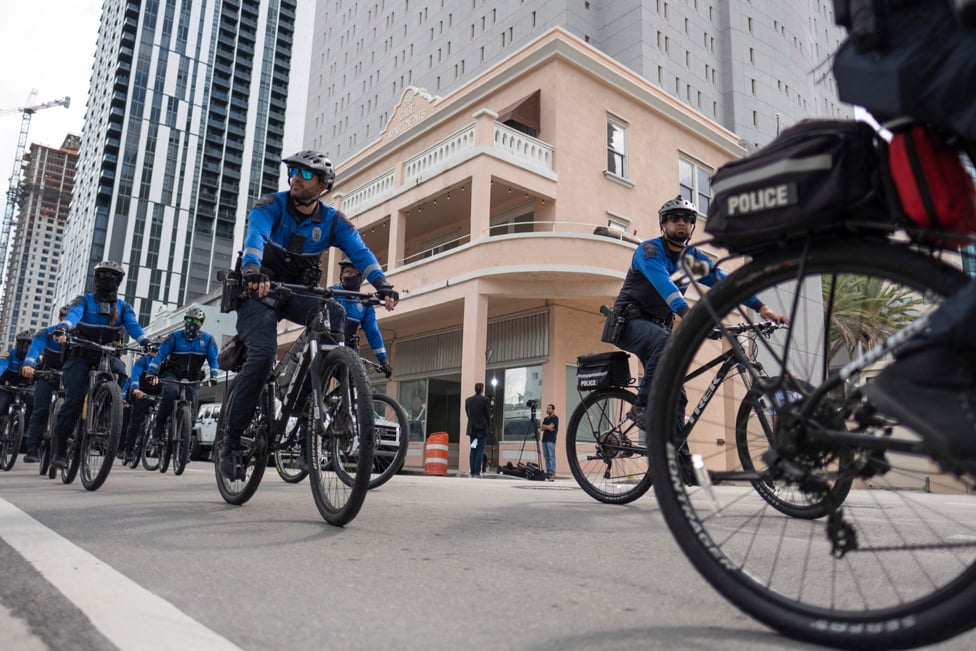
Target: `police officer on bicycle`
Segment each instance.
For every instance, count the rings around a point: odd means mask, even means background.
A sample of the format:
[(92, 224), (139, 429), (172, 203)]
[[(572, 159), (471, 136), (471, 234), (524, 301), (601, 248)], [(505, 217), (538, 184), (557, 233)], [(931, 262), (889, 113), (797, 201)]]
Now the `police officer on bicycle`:
[[(333, 246), (340, 248), (380, 294), (385, 296), (385, 308), (392, 311), (399, 297), (385, 277), (375, 256), (365, 245), (358, 232), (345, 215), (319, 200), (333, 188), (335, 175), (331, 161), (318, 151), (304, 150), (282, 160), (287, 167), (289, 190), (263, 195), (248, 214), (241, 273), (249, 296), (237, 307), (237, 333), (247, 349), (247, 358), (236, 378), (234, 394), (222, 448), (219, 452), (219, 469), (226, 476), (235, 480), (244, 476), (240, 437), (253, 416), (263, 384), (275, 362), (277, 347), (277, 322), (282, 318), (308, 326), (319, 309), (320, 299), (313, 296), (292, 295), (286, 299), (271, 291), (270, 281), (310, 285), (317, 284), (321, 276), (320, 258), (323, 252)], [(332, 315), (334, 324), (342, 323), (341, 307), (334, 303), (336, 313)]]
[[(28, 428), (27, 449), (24, 459), (25, 464), (39, 461), (37, 454), (44, 430), (47, 426), (49, 413), (55, 392), (59, 389), (59, 384), (45, 378), (35, 383), (34, 390), (34, 407)], [(38, 330), (34, 335), (31, 346), (21, 371), (25, 378), (32, 379), (36, 368), (51, 370), (60, 370), (63, 365), (63, 347), (55, 338), (53, 334), (59, 327), (55, 324)], [(59, 322), (65, 318), (69, 307), (65, 305), (60, 308), (58, 315)]]
[[(122, 386), (122, 394), (129, 407), (129, 414), (126, 420), (124, 438), (122, 446), (124, 465), (135, 468), (138, 462), (141, 451), (136, 445), (139, 434), (143, 428), (145, 419), (153, 402), (146, 396), (158, 396), (161, 392), (162, 386), (158, 384), (154, 385), (148, 382), (148, 367), (153, 358), (153, 352), (147, 352), (139, 357), (133, 365), (130, 376)], [(160, 339), (154, 339), (152, 344), (155, 349), (162, 343)]]
[[(711, 268), (711, 260), (696, 247), (685, 248), (693, 234), (698, 214), (696, 205), (680, 195), (663, 204), (659, 211), (659, 221), (662, 235), (642, 242), (636, 249), (610, 318), (623, 317), (625, 324), (614, 342), (616, 346), (635, 355), (640, 359), (645, 370), (630, 417), (642, 427), (650, 387), (659, 359), (671, 333), (675, 315), (684, 316), (690, 309), (684, 297), (687, 284), (677, 285), (670, 275), (681, 268), (682, 252)], [(757, 311), (764, 320), (785, 323), (788, 319), (762, 303), (757, 297), (753, 297), (746, 306)], [(723, 275), (719, 270), (714, 270), (699, 280), (710, 287)], [(683, 423), (676, 423), (679, 430), (683, 427)]]
[[(179, 386), (171, 380), (202, 380), (202, 368), (205, 360), (209, 367), (210, 382), (215, 383), (219, 372), (217, 361), (218, 348), (213, 335), (201, 329), (206, 315), (200, 307), (190, 307), (184, 315), (184, 330), (172, 332), (159, 348), (158, 354), (147, 365), (147, 381), (151, 384), (159, 384), (160, 378), (164, 379), (155, 427), (156, 440), (164, 440), (164, 427), (173, 410), (175, 401), (179, 396)], [(195, 406), (197, 387), (194, 383), (185, 386), (185, 396)]]
[[(101, 344), (108, 344), (120, 340), (122, 327), (148, 351), (152, 344), (137, 321), (133, 308), (123, 299), (118, 297), (118, 289), (126, 273), (118, 262), (102, 261), (94, 267), (93, 291), (77, 297), (69, 305), (67, 314), (53, 334), (59, 342), (64, 343), (67, 332), (73, 330), (79, 337)], [(99, 363), (100, 356), (98, 352), (79, 347), (69, 348), (68, 357), (63, 367), (62, 382), (65, 392), (64, 402), (57, 416), (53, 435), (54, 451), (52, 466), (56, 468), (66, 468), (67, 438), (76, 425), (88, 388), (90, 370)], [(113, 372), (117, 374), (121, 385), (127, 376), (124, 364), (117, 356), (111, 356), (110, 361)]]
[[(22, 374), (22, 367), (27, 356), (32, 342), (32, 333), (26, 330), (19, 332), (16, 336), (14, 345), (9, 348), (7, 357), (0, 359), (0, 384), (20, 386), (27, 384), (26, 376)], [(0, 418), (4, 418), (13, 399), (13, 394), (0, 387)], [(32, 393), (22, 394), (22, 400), (26, 403), (27, 413), (29, 415), (33, 405)]]
[[(392, 374), (392, 369), (388, 363), (384, 342), (377, 321), (373, 305), (365, 305), (356, 299), (337, 296), (336, 300), (342, 305), (346, 312), (345, 333), (347, 344), (358, 339), (357, 333), (361, 326), (383, 373), (389, 378)], [(347, 259), (343, 259), (339, 264), (341, 270), (340, 275), (340, 283), (333, 285), (333, 289), (339, 289), (358, 292), (362, 284), (362, 276), (353, 263)]]

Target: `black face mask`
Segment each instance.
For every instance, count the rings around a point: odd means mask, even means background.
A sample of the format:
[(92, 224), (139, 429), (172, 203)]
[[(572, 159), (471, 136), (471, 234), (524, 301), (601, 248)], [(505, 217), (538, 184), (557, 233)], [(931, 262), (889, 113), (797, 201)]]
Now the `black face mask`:
[(199, 335), (201, 328), (201, 324), (193, 324), (185, 323), (184, 328), (184, 334), (186, 339), (190, 340), (195, 339)]
[(354, 276), (342, 276), (341, 282), (343, 289), (349, 291), (359, 291), (362, 283), (362, 275), (356, 275)]
[(113, 301), (117, 299), (117, 292), (120, 282), (118, 278), (113, 275), (107, 274), (97, 274), (94, 279), (94, 296), (100, 301)]
[(29, 351), (30, 347), (30, 342), (17, 342), (15, 346), (15, 350), (17, 355), (22, 359), (26, 356)]

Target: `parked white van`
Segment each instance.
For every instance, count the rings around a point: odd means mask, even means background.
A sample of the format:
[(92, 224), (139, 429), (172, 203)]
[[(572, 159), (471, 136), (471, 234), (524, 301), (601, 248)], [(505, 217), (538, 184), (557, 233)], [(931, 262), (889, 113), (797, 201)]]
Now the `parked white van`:
[(191, 459), (197, 460), (209, 458), (212, 452), (221, 405), (220, 403), (208, 403), (199, 405), (198, 414), (191, 431)]

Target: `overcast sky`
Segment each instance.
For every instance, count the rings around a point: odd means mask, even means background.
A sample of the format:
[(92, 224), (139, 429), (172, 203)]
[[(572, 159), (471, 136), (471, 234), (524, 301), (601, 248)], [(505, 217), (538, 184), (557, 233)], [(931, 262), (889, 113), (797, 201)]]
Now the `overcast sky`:
[[(59, 148), (68, 133), (82, 133), (85, 108), (101, 13), (102, 0), (42, 0), (38, 3), (5, 1), (0, 9), (0, 64), (3, 68), (3, 81), (0, 85), (0, 184), (0, 202), (5, 206), (9, 179), (14, 168), (16, 149), (22, 121), (22, 113), (7, 111), (25, 106), (32, 88), (38, 91), (34, 103), (38, 104), (69, 96), (71, 100), (69, 109), (58, 106), (37, 111), (31, 118), (26, 150), (33, 142)], [(311, 2), (299, 2), (295, 40), (295, 53), (291, 75), (298, 82), (289, 90), (289, 113), (286, 117), (285, 154), (301, 149), (306, 84), (308, 77), (308, 52), (312, 21)]]

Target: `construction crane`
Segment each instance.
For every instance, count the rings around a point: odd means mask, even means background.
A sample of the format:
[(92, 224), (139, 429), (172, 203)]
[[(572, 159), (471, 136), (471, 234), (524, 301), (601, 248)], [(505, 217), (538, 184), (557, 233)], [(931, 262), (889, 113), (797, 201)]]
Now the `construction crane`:
[(19, 112), (23, 114), (15, 158), (14, 167), (10, 178), (7, 194), (7, 201), (0, 231), (0, 284), (6, 286), (5, 277), (8, 258), (8, 247), (10, 234), (17, 221), (16, 213), (21, 193), (21, 181), (24, 153), (27, 140), (30, 122), (33, 114), (40, 110), (59, 106), (70, 107), (70, 97), (66, 96), (61, 98), (39, 104), (34, 104), (37, 93), (37, 89), (32, 89), (24, 106), (16, 108), (0, 110), (0, 116)]

